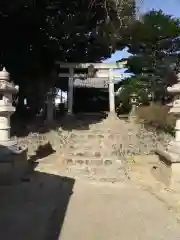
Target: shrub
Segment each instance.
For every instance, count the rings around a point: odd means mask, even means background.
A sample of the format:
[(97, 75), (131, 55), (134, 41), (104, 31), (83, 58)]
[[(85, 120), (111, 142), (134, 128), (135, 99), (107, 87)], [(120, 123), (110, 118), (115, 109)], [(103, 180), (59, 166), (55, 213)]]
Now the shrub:
[(164, 105), (158, 104), (152, 104), (149, 106), (140, 106), (137, 110), (137, 116), (139, 121), (143, 121), (147, 126), (152, 126), (156, 128), (158, 130), (160, 130), (168, 133), (174, 135), (174, 129), (176, 118), (174, 115), (168, 113), (170, 108), (170, 107)]

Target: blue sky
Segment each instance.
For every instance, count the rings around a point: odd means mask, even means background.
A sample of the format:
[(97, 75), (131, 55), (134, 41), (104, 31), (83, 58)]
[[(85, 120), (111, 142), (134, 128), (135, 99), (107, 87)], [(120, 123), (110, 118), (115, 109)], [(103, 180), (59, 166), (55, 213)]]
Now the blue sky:
[[(164, 12), (171, 15), (176, 17), (180, 17), (180, 0), (135, 0), (137, 1), (137, 5), (139, 9), (140, 14), (142, 14), (148, 11), (153, 9), (160, 10), (160, 8)], [(111, 58), (108, 59), (103, 62), (111, 62), (120, 60), (122, 58), (128, 57), (128, 54), (126, 50), (122, 50), (124, 51), (118, 51), (113, 54), (112, 54)], [(140, 3), (141, 1), (141, 5)]]
[(137, 1), (138, 6), (140, 6), (138, 3), (139, 2), (143, 1), (143, 4), (141, 4), (140, 10), (141, 13), (146, 12), (152, 9), (160, 9), (164, 11), (165, 13), (178, 17), (180, 17), (180, 0), (137, 0)]

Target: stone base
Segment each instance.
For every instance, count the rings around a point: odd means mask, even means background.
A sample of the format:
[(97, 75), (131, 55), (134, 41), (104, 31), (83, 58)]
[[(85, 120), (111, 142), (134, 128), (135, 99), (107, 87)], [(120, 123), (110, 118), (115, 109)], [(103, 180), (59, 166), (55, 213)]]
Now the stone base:
[(180, 162), (180, 142), (176, 142), (174, 141), (170, 143), (167, 149), (167, 151), (171, 156), (172, 160), (170, 161), (175, 162)]
[(180, 155), (177, 153), (163, 150), (159, 149), (155, 151), (156, 154), (162, 157), (163, 161), (167, 164), (170, 165), (174, 163), (180, 163)]
[(13, 184), (25, 177), (28, 172), (29, 168), (28, 170), (27, 151), (27, 147), (24, 147), (23, 149), (16, 146), (16, 148), (11, 146), (11, 147), (0, 145), (0, 185), (6, 185)]
[(0, 146), (2, 146), (10, 148), (15, 148), (13, 147), (17, 148), (17, 141), (15, 140), (10, 140), (6, 141), (0, 141)]
[(173, 154), (166, 151), (160, 150), (156, 150), (155, 152), (158, 156), (159, 157), (159, 161), (155, 164), (153, 166), (151, 170), (152, 173), (156, 180), (160, 181), (161, 182), (167, 187), (174, 190), (179, 189), (180, 189), (180, 160), (179, 163)]
[(107, 115), (107, 119), (110, 120), (115, 120), (120, 119), (116, 116), (118, 115), (114, 112), (109, 112)]

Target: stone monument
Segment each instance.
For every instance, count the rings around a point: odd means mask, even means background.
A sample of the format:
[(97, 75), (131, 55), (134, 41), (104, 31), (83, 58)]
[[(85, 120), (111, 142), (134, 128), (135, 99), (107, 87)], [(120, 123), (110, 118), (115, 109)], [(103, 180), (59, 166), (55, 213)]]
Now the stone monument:
[(12, 105), (13, 101), (13, 95), (17, 94), (18, 90), (18, 86), (16, 86), (10, 81), (10, 77), (8, 73), (4, 67), (0, 74), (0, 184), (4, 184), (11, 183), (15, 182), (17, 179), (21, 179), (27, 171), (28, 167), (27, 156), (27, 146), (19, 147), (16, 140), (11, 140), (10, 135), (10, 127), (11, 129), (10, 121), (10, 117), (16, 110), (14, 106)]

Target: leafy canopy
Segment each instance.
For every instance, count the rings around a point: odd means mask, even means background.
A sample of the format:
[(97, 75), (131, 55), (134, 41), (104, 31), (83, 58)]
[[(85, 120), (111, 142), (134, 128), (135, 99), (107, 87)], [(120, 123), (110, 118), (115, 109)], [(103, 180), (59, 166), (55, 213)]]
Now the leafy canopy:
[(162, 95), (165, 91), (166, 87), (168, 83), (166, 79), (167, 74), (171, 71), (174, 64), (179, 65), (180, 53), (179, 51), (180, 47), (180, 20), (169, 15), (164, 14), (162, 11), (150, 11), (142, 17), (141, 21), (137, 21), (131, 26), (127, 35), (126, 36), (126, 40), (129, 51), (132, 55), (128, 60), (127, 68), (128, 66), (128, 72), (133, 73), (142, 83), (142, 87), (144, 87), (144, 83), (149, 89), (149, 91), (153, 92), (157, 97)]

